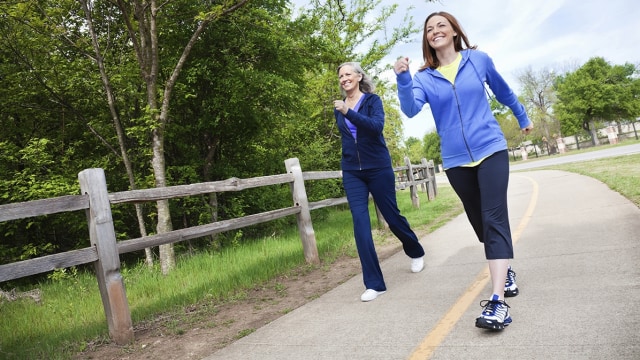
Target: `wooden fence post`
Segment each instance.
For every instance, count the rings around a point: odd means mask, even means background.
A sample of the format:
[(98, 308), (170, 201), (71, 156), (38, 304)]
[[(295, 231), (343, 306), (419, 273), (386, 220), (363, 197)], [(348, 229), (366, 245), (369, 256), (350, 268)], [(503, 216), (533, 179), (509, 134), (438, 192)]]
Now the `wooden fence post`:
[(429, 201), (433, 200), (436, 196), (436, 188), (435, 169), (433, 160), (427, 161), (424, 157), (421, 161), (423, 166), (424, 166), (425, 178), (428, 179), (427, 186), (427, 193)]
[[(426, 166), (426, 159), (422, 157), (421, 162), (422, 167), (419, 168), (418, 173), (421, 180), (428, 179), (428, 174)], [(428, 182), (423, 182), (422, 181), (421, 186), (422, 191), (429, 193), (428, 192)]]
[(406, 173), (407, 175), (407, 181), (411, 184), (409, 188), (410, 190), (410, 194), (412, 202), (412, 206), (415, 208), (419, 208), (420, 207), (418, 194), (417, 191), (417, 187), (413, 184), (414, 180), (413, 171), (413, 167), (410, 161), (409, 157), (405, 157), (404, 159), (407, 167)]
[(107, 189), (104, 171), (96, 168), (83, 170), (78, 176), (82, 193), (89, 195), (89, 208), (87, 212), (90, 239), (91, 245), (95, 247), (99, 258), (95, 263), (95, 269), (104, 309), (107, 320), (110, 337), (117, 345), (124, 345), (135, 341), (131, 317), (125, 290), (124, 282), (120, 272), (120, 262), (113, 221)]
[(429, 160), (428, 165), (428, 172), (431, 186), (433, 194), (433, 197), (428, 198), (430, 199), (435, 198), (437, 196), (437, 192), (436, 169), (435, 164), (433, 160)]
[(302, 243), (305, 258), (307, 263), (320, 264), (315, 235), (312, 225), (309, 203), (307, 196), (302, 172), (299, 161), (296, 157), (285, 160), (285, 165), (288, 172), (294, 175), (294, 180), (291, 186), (293, 201), (295, 206), (299, 206), (301, 210), (297, 215), (297, 222)]

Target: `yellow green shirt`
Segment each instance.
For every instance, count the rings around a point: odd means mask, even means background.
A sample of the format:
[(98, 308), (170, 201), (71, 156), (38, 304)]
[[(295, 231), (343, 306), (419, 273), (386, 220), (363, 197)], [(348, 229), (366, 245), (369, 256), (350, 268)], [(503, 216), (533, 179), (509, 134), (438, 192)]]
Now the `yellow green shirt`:
[(453, 84), (455, 83), (455, 78), (457, 74), (460, 62), (461, 62), (462, 57), (460, 53), (458, 52), (456, 59), (451, 63), (450, 64), (438, 67), (437, 70), (448, 80)]

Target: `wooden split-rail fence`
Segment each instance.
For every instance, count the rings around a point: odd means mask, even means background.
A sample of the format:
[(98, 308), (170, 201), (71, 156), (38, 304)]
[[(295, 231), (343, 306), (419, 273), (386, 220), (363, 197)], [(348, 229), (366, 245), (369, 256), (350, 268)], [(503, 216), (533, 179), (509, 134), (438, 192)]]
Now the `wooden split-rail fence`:
[[(187, 240), (245, 227), (296, 214), (305, 260), (309, 263), (319, 263), (316, 241), (310, 214), (311, 210), (347, 203), (346, 197), (327, 199), (315, 202), (308, 201), (305, 189), (305, 181), (342, 178), (342, 171), (302, 172), (298, 158), (284, 160), (287, 173), (246, 179), (232, 178), (220, 181), (108, 193), (104, 171), (98, 168), (84, 170), (78, 174), (81, 194), (4, 205), (0, 205), (0, 222), (73, 211), (84, 210), (87, 214), (90, 242), (89, 247), (12, 263), (0, 265), (0, 282), (7, 281), (93, 262), (111, 339), (121, 345), (134, 341), (134, 332), (123, 279), (120, 270), (120, 254)], [(110, 205), (125, 203), (139, 203), (212, 193), (242, 190), (286, 183), (290, 183), (293, 203), (291, 207), (273, 210), (246, 216), (134, 239), (117, 241)], [(434, 163), (423, 159), (420, 165), (413, 165), (406, 157), (405, 166), (393, 168), (399, 174), (396, 186), (398, 190), (409, 188), (413, 206), (419, 208), (418, 186), (427, 192), (429, 201), (435, 198), (437, 190)], [(378, 211), (378, 224), (386, 224)]]

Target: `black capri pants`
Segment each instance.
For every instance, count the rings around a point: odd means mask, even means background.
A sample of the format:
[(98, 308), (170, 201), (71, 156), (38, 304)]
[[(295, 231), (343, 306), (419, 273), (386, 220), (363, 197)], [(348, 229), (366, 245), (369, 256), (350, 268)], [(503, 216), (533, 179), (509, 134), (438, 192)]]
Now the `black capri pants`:
[(507, 198), (507, 193), (509, 177), (509, 161), (507, 149), (495, 153), (482, 161), (479, 165), (472, 167), (457, 167), (445, 170), (450, 184), (461, 200), (468, 218), (480, 242), (484, 244), (485, 255), (487, 260), (500, 259), (513, 259), (513, 247), (508, 213)]

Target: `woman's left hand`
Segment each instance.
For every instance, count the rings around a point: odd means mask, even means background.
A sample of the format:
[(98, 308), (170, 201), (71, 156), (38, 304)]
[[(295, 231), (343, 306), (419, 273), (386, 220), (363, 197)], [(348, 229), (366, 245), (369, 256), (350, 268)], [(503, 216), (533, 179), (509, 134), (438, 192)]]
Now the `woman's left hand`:
[(522, 133), (526, 135), (527, 135), (531, 132), (534, 127), (533, 122), (530, 122), (526, 127), (521, 129)]

